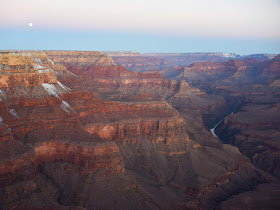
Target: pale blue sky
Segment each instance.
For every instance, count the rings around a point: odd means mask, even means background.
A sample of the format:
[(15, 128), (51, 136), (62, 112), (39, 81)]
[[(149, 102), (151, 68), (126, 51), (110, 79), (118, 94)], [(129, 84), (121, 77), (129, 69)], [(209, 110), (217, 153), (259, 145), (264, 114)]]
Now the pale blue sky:
[[(0, 43), (1, 49), (59, 49), (88, 50), (126, 50), (146, 52), (233, 52), (244, 54), (253, 53), (280, 53), (280, 0), (274, 0), (168, 0), (144, 0), (138, 1), (126, 0), (19, 0), (0, 1), (0, 30), (1, 36)], [(28, 23), (33, 23), (33, 27), (29, 27)]]

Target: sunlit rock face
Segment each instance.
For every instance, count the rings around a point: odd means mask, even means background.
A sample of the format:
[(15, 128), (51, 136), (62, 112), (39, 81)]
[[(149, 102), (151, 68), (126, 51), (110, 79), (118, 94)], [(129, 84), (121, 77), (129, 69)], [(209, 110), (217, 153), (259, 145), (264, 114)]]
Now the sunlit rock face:
[(115, 64), (112, 58), (106, 55), (96, 51), (45, 51), (48, 57), (52, 59), (54, 63), (76, 63), (78, 67), (79, 66), (86, 66), (90, 65), (101, 66), (114, 66)]
[[(222, 144), (217, 138), (213, 137), (204, 124), (203, 116), (207, 114), (217, 118), (220, 108), (224, 114), (229, 110), (227, 101), (221, 96), (210, 95), (196, 87), (192, 86), (184, 80), (176, 81), (165, 78), (158, 72), (132, 72), (121, 66), (117, 66), (109, 56), (98, 52), (54, 51), (30, 51), (26, 52), (6, 52), (2, 54), (0, 76), (1, 80), (0, 97), (0, 209), (41, 208), (61, 209), (65, 208), (90, 209), (161, 209), (190, 208), (199, 209), (220, 208), (221, 202), (230, 198), (233, 194), (254, 189), (258, 184), (270, 181), (269, 176), (252, 165), (249, 158), (241, 154), (236, 147)], [(209, 124), (215, 121), (209, 119)]]
[(49, 61), (44, 53), (27, 53), (29, 52), (23, 53), (12, 53), (6, 52), (8, 53), (0, 52), (0, 64), (1, 62), (0, 71), (1, 71), (0, 78), (0, 88), (5, 88), (9, 87), (11, 88), (17, 86), (27, 86), (32, 87), (40, 85), (46, 83), (53, 84), (57, 82), (56, 76), (54, 71), (42, 65), (47, 64)]

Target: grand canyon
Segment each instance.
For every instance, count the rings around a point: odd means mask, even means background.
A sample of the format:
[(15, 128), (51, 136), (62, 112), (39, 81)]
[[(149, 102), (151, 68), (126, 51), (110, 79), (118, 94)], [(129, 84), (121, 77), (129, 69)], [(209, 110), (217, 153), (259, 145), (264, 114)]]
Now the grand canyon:
[(0, 209), (146, 209), (220, 209), (224, 210), (239, 209), (280, 209), (280, 55), (260, 54), (242, 56), (234, 53), (145, 53), (118, 51), (9, 51), (1, 50), (0, 55)]

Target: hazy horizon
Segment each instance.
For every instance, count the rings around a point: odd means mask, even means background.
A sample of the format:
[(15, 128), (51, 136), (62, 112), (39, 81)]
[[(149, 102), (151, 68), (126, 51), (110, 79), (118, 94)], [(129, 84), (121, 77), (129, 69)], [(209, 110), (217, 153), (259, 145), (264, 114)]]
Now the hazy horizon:
[(143, 53), (156, 52), (162, 53), (221, 52), (237, 53), (242, 55), (263, 53), (280, 54), (280, 0), (275, 0), (231, 0), (227, 1), (217, 0), (210, 1), (202, 0), (191, 0), (187, 1), (179, 0), (169, 1), (149, 0), (136, 1), (120, 0), (116, 1), (110, 0), (99, 1), (79, 0), (55, 0), (43, 1), (27, 0), (23, 1), (17, 0), (11, 0), (0, 3), (1, 8), (0, 21), (0, 32), (1, 36), (0, 43), (1, 49), (8, 50), (81, 50), (110, 51), (135, 51)]

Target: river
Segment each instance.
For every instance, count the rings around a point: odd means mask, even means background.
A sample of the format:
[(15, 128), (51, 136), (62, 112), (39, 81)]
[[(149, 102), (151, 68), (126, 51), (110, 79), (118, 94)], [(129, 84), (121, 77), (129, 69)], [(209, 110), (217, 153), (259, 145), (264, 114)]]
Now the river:
[[(222, 123), (228, 116), (227, 114), (227, 116), (226, 116), (212, 128), (211, 127), (210, 131), (214, 137), (218, 138), (218, 137), (215, 133), (215, 131), (216, 127)], [(234, 113), (234, 112), (231, 112), (229, 115), (235, 114)]]

